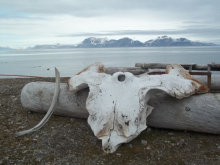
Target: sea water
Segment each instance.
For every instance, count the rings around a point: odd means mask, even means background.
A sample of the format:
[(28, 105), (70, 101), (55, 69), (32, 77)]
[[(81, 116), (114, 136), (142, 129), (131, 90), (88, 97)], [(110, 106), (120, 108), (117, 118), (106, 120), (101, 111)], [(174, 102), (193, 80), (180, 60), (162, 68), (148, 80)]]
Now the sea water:
[[(58, 68), (60, 72), (61, 77), (68, 77), (72, 76), (91, 64), (95, 62), (99, 62), (103, 63), (107, 67), (134, 67), (136, 62), (137, 63), (188, 63), (205, 64), (209, 64), (213, 62), (220, 63), (220, 46), (205, 46), (201, 47), (158, 47), (124, 48), (86, 48), (64, 49), (37, 49), (15, 50), (0, 50), (0, 74), (17, 75), (41, 76), (44, 77), (54, 77), (54, 67)], [(0, 76), (0, 78), (13, 78), (11, 77)]]

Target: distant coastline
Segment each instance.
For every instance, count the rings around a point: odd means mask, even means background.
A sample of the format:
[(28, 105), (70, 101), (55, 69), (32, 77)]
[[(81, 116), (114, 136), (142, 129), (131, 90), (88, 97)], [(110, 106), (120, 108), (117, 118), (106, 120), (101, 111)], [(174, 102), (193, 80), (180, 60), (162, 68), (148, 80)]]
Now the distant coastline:
[[(208, 43), (196, 41), (192, 41), (188, 39), (184, 38), (175, 38), (169, 37), (165, 35), (166, 36), (157, 37), (159, 38), (149, 40), (145, 42), (141, 42), (137, 40), (133, 40), (127, 37), (116, 40), (114, 39), (101, 38), (97, 38), (93, 37), (87, 38), (80, 43), (78, 44), (62, 44), (44, 45), (37, 45), (33, 47), (28, 47), (25, 49), (63, 49), (82, 48), (105, 48), (124, 47), (122, 48), (129, 47), (167, 47), (186, 46), (220, 46), (219, 44), (212, 43)], [(13, 48), (7, 47), (0, 47), (0, 50), (9, 50)]]

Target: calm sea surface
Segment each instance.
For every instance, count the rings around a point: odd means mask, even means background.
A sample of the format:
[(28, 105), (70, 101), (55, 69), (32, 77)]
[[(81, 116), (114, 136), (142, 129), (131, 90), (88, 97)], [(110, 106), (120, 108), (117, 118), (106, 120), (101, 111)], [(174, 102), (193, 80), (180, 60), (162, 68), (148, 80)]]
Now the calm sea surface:
[[(134, 67), (136, 63), (189, 63), (206, 64), (214, 62), (216, 63), (220, 63), (220, 46), (216, 47), (163, 47), (133, 48), (87, 48), (67, 49), (25, 50), (14, 50), (0, 51), (0, 74), (19, 75), (41, 76), (46, 77), (54, 77), (54, 67), (57, 67), (60, 72), (61, 77), (65, 77), (72, 76), (80, 71), (89, 65), (95, 62), (102, 62), (105, 66), (110, 67), (118, 66), (123, 67)], [(0, 78), (10, 78), (6, 77), (0, 76)]]

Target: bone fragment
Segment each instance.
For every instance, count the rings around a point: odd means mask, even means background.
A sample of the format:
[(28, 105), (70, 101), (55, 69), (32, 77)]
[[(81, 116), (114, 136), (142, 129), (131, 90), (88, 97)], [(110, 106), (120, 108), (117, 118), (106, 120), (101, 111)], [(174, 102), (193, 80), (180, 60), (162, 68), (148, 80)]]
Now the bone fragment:
[(40, 122), (39, 124), (38, 124), (34, 127), (28, 130), (22, 131), (15, 134), (16, 136), (20, 136), (31, 133), (32, 132), (39, 130), (40, 128), (44, 126), (51, 116), (53, 114), (54, 108), (57, 102), (58, 96), (59, 98), (60, 84), (60, 74), (58, 70), (57, 69), (56, 67), (55, 69), (56, 81), (56, 85), (54, 94), (52, 102), (50, 107), (48, 111), (44, 117)]

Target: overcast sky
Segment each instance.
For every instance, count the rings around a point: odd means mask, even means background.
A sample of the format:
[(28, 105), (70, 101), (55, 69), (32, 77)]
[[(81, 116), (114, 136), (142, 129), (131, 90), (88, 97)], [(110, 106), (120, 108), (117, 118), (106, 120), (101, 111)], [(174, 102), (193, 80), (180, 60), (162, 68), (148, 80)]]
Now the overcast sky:
[(33, 46), (39, 44), (76, 44), (88, 37), (98, 37), (102, 38), (106, 37), (110, 39), (118, 39), (124, 37), (128, 37), (135, 40), (145, 41), (156, 38), (163, 35), (167, 35), (174, 38), (183, 37), (196, 41), (211, 42), (220, 44), (220, 0), (0, 0), (0, 46), (8, 46), (14, 48)]

